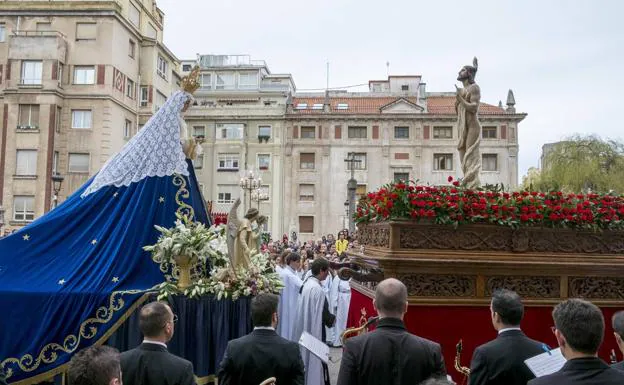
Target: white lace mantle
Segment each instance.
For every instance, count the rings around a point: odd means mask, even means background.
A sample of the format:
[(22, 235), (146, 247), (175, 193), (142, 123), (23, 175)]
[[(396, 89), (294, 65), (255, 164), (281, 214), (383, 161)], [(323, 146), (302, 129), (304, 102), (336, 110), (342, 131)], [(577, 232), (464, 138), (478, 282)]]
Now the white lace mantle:
[(83, 198), (105, 186), (113, 185), (117, 187), (126, 186), (148, 177), (156, 176), (161, 177), (176, 174), (189, 175), (185, 156), (182, 150), (178, 117), (185, 102), (190, 96), (186, 92), (178, 91), (168, 99), (166, 103), (159, 109), (139, 132), (124, 146), (120, 152), (108, 160), (87, 188), (82, 194)]

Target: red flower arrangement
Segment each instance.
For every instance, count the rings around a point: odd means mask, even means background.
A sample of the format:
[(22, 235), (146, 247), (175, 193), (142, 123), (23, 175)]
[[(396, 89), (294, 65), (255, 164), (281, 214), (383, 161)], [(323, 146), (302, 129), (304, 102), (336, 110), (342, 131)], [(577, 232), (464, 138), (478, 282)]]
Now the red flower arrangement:
[(369, 193), (360, 200), (354, 217), (357, 223), (398, 219), (425, 220), (440, 224), (487, 223), (516, 228), (523, 226), (538, 226), (554, 228), (601, 229), (624, 229), (624, 197), (615, 195), (585, 194), (567, 194), (560, 191), (544, 192), (503, 192), (491, 190), (472, 190), (461, 187), (459, 182), (449, 177), (450, 186), (426, 186), (418, 185), (414, 182), (397, 182), (384, 185), (379, 190)]

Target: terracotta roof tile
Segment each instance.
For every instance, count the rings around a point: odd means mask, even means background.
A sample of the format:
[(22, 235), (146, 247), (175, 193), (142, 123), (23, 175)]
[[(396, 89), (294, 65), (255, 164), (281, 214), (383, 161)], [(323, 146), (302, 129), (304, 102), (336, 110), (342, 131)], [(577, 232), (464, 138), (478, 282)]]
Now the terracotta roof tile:
[[(332, 97), (330, 100), (331, 112), (342, 114), (379, 114), (382, 107), (402, 98), (403, 97)], [(455, 98), (451, 96), (434, 96), (427, 99), (428, 114), (455, 114), (454, 106)], [(325, 97), (293, 97), (293, 110), (292, 114), (317, 114), (323, 111), (310, 108), (315, 104), (324, 104)], [(481, 103), (479, 111), (480, 114), (506, 114), (506, 111), (502, 108), (485, 103)], [(416, 103), (417, 97), (404, 97), (403, 99)], [(337, 104), (348, 104), (348, 109), (338, 109)], [(307, 109), (297, 109), (297, 104), (307, 104)]]

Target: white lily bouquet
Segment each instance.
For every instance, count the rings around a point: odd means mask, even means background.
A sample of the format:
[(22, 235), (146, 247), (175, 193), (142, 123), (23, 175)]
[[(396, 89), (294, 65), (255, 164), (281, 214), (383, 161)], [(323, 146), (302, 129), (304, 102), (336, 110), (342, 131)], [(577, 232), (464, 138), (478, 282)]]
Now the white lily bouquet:
[(153, 260), (160, 264), (163, 271), (163, 263), (179, 263), (178, 255), (188, 255), (191, 260), (191, 264), (199, 262), (210, 265), (208, 271), (198, 275), (196, 270), (195, 279), (187, 285), (182, 285), (167, 281), (158, 286), (159, 291), (158, 300), (163, 299), (170, 295), (181, 294), (191, 298), (206, 295), (215, 295), (217, 299), (228, 298), (235, 300), (242, 296), (248, 296), (266, 292), (279, 293), (283, 287), (281, 280), (275, 271), (275, 267), (268, 255), (260, 253), (252, 256), (249, 269), (240, 268), (235, 270), (231, 268), (228, 252), (225, 225), (207, 227), (200, 223), (190, 221), (185, 217), (178, 217), (173, 228), (169, 229), (155, 226), (161, 234), (156, 244), (144, 247), (144, 251), (151, 251)]

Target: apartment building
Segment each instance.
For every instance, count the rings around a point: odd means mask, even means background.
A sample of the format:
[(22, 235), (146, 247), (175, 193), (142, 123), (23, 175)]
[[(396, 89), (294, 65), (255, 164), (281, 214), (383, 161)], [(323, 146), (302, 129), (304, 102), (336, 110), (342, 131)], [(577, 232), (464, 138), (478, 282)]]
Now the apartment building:
[[(391, 76), (386, 80), (369, 82), (369, 92), (356, 93), (337, 91), (315, 94), (297, 93), (287, 107), (284, 162), (284, 218), (287, 230), (300, 232), (302, 239), (316, 238), (330, 232), (334, 233), (347, 226), (347, 183), (351, 176), (351, 166), (357, 183), (356, 195), (361, 195), (393, 180), (417, 180), (425, 184), (445, 185), (449, 176), (462, 177), (457, 148), (458, 141), (457, 118), (454, 108), (455, 92), (428, 92), (420, 76)], [(511, 90), (505, 107), (481, 103), (479, 115), (482, 126), (482, 137), (480, 149), (482, 160), (481, 184), (501, 184), (514, 188), (518, 183), (518, 125), (527, 115), (515, 112), (515, 101)], [(358, 163), (345, 162), (351, 152)]]
[[(286, 226), (283, 221), (284, 156), (285, 136), (285, 114), (289, 97), (296, 89), (291, 74), (273, 74), (264, 60), (251, 60), (249, 55), (201, 55), (195, 60), (182, 61), (183, 76), (198, 63), (201, 69), (201, 86), (195, 93), (196, 103), (185, 113), (185, 119), (194, 136), (202, 141), (204, 154), (195, 160), (195, 169), (204, 197), (212, 203), (213, 212), (227, 213), (236, 199), (241, 198), (243, 208), (256, 207), (269, 218), (264, 230), (276, 233)], [(242, 190), (239, 183), (249, 170), (262, 178), (259, 191)], [(243, 209), (239, 209), (239, 215), (244, 215)]]
[[(0, 205), (4, 211), (4, 231), (11, 231), (25, 225), (50, 210), (56, 200), (62, 201), (99, 170), (106, 160), (126, 143), (179, 85), (179, 61), (162, 42), (164, 15), (153, 0), (77, 0), (73, 1), (16, 1), (0, 3), (0, 112), (2, 119), (0, 138)], [(64, 178), (60, 191), (55, 194), (52, 178), (56, 173)]]

